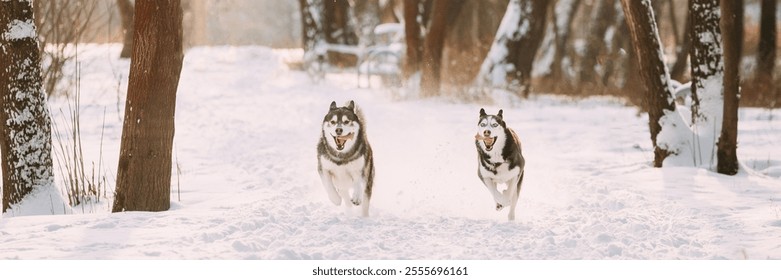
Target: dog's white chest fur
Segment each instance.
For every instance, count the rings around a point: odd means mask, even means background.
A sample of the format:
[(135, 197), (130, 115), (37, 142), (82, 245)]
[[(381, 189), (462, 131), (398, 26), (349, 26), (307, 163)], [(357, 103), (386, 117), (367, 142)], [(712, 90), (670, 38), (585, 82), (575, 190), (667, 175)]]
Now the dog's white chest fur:
[(365, 160), (364, 155), (344, 165), (338, 165), (329, 160), (324, 156), (320, 156), (322, 170), (332, 176), (332, 179), (335, 186), (340, 189), (346, 189), (353, 186), (354, 182), (361, 179), (361, 174), (363, 171)]
[(480, 171), (482, 177), (494, 181), (494, 183), (501, 184), (506, 183), (512, 179), (517, 178), (520, 174), (520, 167), (516, 166), (511, 169), (509, 168), (510, 164), (508, 163), (503, 163), (496, 168), (496, 174), (488, 170), (481, 166)]

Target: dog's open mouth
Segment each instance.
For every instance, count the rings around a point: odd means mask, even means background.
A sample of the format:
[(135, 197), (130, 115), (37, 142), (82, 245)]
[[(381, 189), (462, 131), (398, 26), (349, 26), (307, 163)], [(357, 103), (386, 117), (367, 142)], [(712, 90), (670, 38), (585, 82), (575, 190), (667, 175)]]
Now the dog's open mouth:
[(354, 137), (354, 133), (350, 132), (352, 133), (350, 133), (346, 135), (333, 136), (335, 142), (338, 150), (340, 151), (343, 150), (345, 145), (348, 140), (352, 140)]
[(486, 151), (491, 151), (494, 145), (497, 138), (498, 137), (488, 137), (480, 136), (479, 134), (475, 134), (475, 139), (480, 141), (480, 140), (484, 142), (486, 149)]

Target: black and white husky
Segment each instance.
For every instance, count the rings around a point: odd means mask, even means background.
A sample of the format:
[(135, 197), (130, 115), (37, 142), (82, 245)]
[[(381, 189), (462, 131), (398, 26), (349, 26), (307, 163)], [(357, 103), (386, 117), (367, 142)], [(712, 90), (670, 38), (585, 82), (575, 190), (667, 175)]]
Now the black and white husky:
[(335, 101), (331, 103), (329, 110), (323, 120), (321, 137), (317, 146), (318, 158), (318, 169), (323, 185), (330, 200), (337, 206), (344, 200), (346, 209), (351, 208), (350, 204), (362, 207), (362, 216), (367, 217), (371, 198), (374, 175), (374, 168), (372, 150), (366, 136), (366, 128), (363, 116), (352, 100), (346, 106), (337, 108)]
[[(511, 128), (507, 127), (503, 119), (502, 109), (495, 115), (488, 115), (481, 107), (475, 142), (478, 153), (478, 175), (493, 197), (496, 203), (496, 210), (498, 211), (509, 205), (508, 220), (514, 220), (516, 207), (521, 186), (523, 180), (525, 160), (522, 154), (521, 143), (517, 135)], [(506, 184), (507, 189), (500, 193), (497, 189), (497, 184)]]

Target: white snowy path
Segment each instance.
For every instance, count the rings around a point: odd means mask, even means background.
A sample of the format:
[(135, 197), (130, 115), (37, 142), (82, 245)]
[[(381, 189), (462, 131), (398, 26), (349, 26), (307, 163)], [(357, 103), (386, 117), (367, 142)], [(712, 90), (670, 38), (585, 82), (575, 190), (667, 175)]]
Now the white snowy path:
[[(107, 213), (108, 204), (102, 203), (92, 214), (3, 217), (0, 222), (0, 259), (554, 259), (781, 259), (781, 183), (774, 168), (780, 165), (781, 114), (757, 110), (741, 110), (739, 156), (744, 165), (767, 172), (746, 171), (732, 177), (696, 168), (650, 168), (652, 156), (645, 117), (611, 99), (592, 99), (576, 102), (541, 96), (515, 105), (486, 106), (490, 113), (504, 108), (506, 121), (522, 138), (527, 167), (515, 223), (506, 221), (507, 210), (496, 213), (492, 199), (478, 179), (473, 137), (480, 105), (450, 103), (440, 100), (394, 101), (386, 90), (357, 89), (353, 75), (329, 75), (322, 84), (312, 84), (304, 73), (287, 70), (278, 53), (259, 47), (231, 48), (194, 48), (187, 51), (177, 98), (175, 147), (182, 174), (173, 178), (171, 211), (155, 213)], [(332, 100), (342, 103), (352, 99), (363, 108), (368, 124), (367, 133), (375, 153), (377, 171), (370, 219), (350, 215), (328, 201), (316, 172), (315, 146), (322, 118)], [(127, 61), (114, 60), (119, 46), (98, 46), (91, 50), (82, 83), (93, 83), (82, 88), (82, 113), (85, 147), (98, 147), (103, 110), (107, 108), (104, 154), (109, 170), (115, 169), (121, 128), (117, 113), (116, 77), (127, 77)], [(54, 100), (53, 109), (65, 102)]]

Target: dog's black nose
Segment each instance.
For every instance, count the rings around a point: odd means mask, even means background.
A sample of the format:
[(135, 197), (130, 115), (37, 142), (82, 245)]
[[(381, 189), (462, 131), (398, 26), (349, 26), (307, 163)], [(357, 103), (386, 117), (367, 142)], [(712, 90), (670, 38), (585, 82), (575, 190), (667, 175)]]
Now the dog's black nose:
[(341, 135), (343, 133), (343, 129), (341, 128), (336, 128), (335, 132), (336, 132), (337, 135)]
[(491, 132), (492, 131), (487, 130), (486, 129), (483, 133), (485, 137), (486, 137), (490, 136)]

